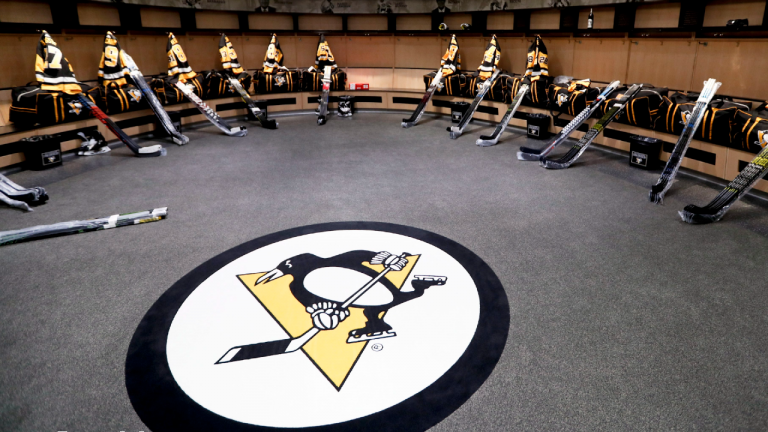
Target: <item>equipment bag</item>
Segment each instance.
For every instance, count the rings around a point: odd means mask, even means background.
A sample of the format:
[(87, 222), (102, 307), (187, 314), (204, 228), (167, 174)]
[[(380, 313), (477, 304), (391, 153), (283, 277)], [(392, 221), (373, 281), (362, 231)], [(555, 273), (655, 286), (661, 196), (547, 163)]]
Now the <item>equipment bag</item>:
[[(230, 87), (226, 70), (224, 71), (208, 70), (210, 71), (204, 71), (199, 74), (203, 76), (203, 86), (206, 100), (207, 99), (236, 96), (237, 94)], [(235, 76), (247, 93), (250, 89), (252, 78), (247, 72), (241, 72)]]
[[(703, 140), (730, 147), (732, 140), (732, 133), (739, 131), (736, 122), (736, 114), (738, 110), (751, 111), (751, 104), (747, 102), (734, 102), (731, 98), (722, 97), (712, 101), (703, 115), (701, 123), (693, 138)], [(675, 135), (680, 135), (689, 116), (694, 110), (699, 93), (683, 93), (677, 92), (663, 99), (663, 103), (659, 111), (660, 120), (656, 122), (657, 129)]]
[[(49, 125), (85, 119), (90, 117), (90, 111), (82, 105), (76, 94), (68, 94), (63, 92), (48, 90), (41, 90), (40, 86), (25, 86), (12, 89), (12, 104), (10, 108), (10, 121), (21, 125), (31, 126), (36, 124)], [(85, 84), (80, 84), (81, 88), (93, 100), (89, 93), (91, 87)]]
[[(668, 88), (657, 88), (645, 83), (642, 88), (633, 99), (629, 101), (625, 107), (614, 120), (620, 123), (633, 125), (654, 130), (656, 121), (661, 117), (660, 112), (664, 104), (664, 97), (668, 96)], [(625, 93), (629, 86), (621, 86), (611, 93), (598, 111), (598, 116), (602, 116), (611, 106), (612, 101)]]
[[(508, 92), (507, 83), (508, 79), (511, 78), (508, 74), (500, 74), (492, 84), (489, 90), (485, 95), (484, 100), (488, 100), (509, 103), (511, 99)], [(466, 96), (474, 98), (477, 95), (478, 87), (482, 85), (485, 80), (478, 75), (470, 75), (468, 85), (466, 88)]]
[(768, 143), (768, 110), (765, 110), (765, 105), (761, 105), (756, 111), (746, 111), (738, 110), (736, 114), (732, 136), (731, 147), (753, 153), (759, 153)]
[[(439, 83), (435, 92), (436, 95), (449, 96), (465, 96), (467, 84), (471, 75), (460, 71), (456, 72), (444, 78), (441, 83)], [(430, 72), (424, 76), (425, 90), (429, 88), (437, 72)]]
[(300, 91), (300, 77), (298, 71), (279, 71), (275, 73), (265, 73), (260, 70), (254, 73), (255, 86), (258, 93), (282, 93)]
[(550, 84), (547, 93), (549, 97), (549, 105), (552, 110), (567, 114), (572, 116), (576, 116), (584, 110), (591, 102), (595, 100), (600, 93), (600, 89), (591, 87), (591, 80), (587, 79), (583, 80), (578, 80), (560, 84)]
[(114, 82), (108, 82), (104, 90), (105, 92), (106, 110), (109, 115), (136, 110), (149, 108), (148, 102), (144, 98), (144, 96), (138, 88), (131, 84), (126, 84), (121, 86)]
[[(160, 101), (164, 105), (169, 105), (183, 102), (185, 98), (182, 92), (175, 85), (175, 78), (164, 74), (162, 74), (150, 81), (150, 87), (155, 93)], [(192, 85), (193, 92), (202, 98), (204, 94), (203, 88), (197, 76), (186, 80), (186, 83)]]
[[(303, 91), (322, 91), (322, 84), (323, 72), (311, 72), (307, 70), (301, 72), (301, 87)], [(331, 82), (330, 91), (341, 91), (345, 90), (347, 78), (347, 76), (345, 72), (337, 68), (331, 74)]]
[(529, 82), (530, 86), (530, 90), (525, 96), (522, 103), (527, 106), (543, 108), (547, 108), (549, 105), (549, 88), (552, 78), (545, 75), (540, 75), (536, 76), (523, 78), (524, 82)]

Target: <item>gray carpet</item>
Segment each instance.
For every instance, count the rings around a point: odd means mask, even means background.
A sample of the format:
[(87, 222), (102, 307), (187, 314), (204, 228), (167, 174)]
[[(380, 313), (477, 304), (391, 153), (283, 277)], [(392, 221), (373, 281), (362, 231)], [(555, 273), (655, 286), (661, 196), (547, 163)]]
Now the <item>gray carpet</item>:
[(682, 176), (667, 197), (665, 207), (647, 203), (648, 188), (660, 174), (629, 168), (625, 158), (591, 149), (567, 171), (549, 171), (514, 158), (519, 145), (535, 145), (513, 128), (496, 147), (480, 148), (473, 144), (478, 135), (493, 130), (488, 124), (471, 124), (460, 140), (448, 140), (448, 119), (426, 116), (415, 129), (400, 128), (401, 114), (357, 113), (354, 119), (331, 117), (326, 126), (317, 127), (313, 116), (282, 117), (277, 132), (250, 126), (247, 138), (229, 138), (211, 126), (188, 132), (192, 143), (182, 148), (166, 142), (167, 158), (135, 159), (124, 146), (107, 155), (68, 161), (64, 167), (44, 172), (20, 172), (9, 177), (24, 186), (44, 185), (52, 199), (31, 214), (0, 207), (0, 230), (169, 206), (169, 219), (157, 223), (0, 247), (0, 431), (147, 431), (131, 407), (124, 385), (124, 363), (129, 342), (143, 314), (172, 283), (207, 259), (248, 240), (283, 229), (322, 222), (360, 220), (407, 224), (448, 236), (473, 250), (493, 268), (505, 287), (511, 307), (511, 327), (505, 352), (491, 377), (465, 405), (435, 427), (434, 431), (578, 430), (768, 430), (768, 223), (768, 207), (755, 200), (738, 203), (719, 224), (688, 226), (676, 215), (687, 203), (706, 204), (719, 190)]

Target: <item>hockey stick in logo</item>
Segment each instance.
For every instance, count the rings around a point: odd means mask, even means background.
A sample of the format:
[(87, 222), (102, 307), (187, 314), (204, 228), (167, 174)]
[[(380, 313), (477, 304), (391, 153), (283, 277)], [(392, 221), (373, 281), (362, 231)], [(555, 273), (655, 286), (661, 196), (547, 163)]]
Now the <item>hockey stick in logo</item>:
[[(293, 352), (299, 350), (315, 336), (321, 331), (316, 325), (300, 336), (295, 338), (279, 340), (234, 347), (229, 349), (215, 364), (220, 364), (243, 360), (265, 357), (280, 354)], [(339, 308), (342, 310), (346, 309), (378, 282), (382, 278), (393, 269), (388, 265), (384, 270), (370, 280), (347, 299), (344, 302)], [(407, 261), (408, 253), (404, 253), (397, 257)]]

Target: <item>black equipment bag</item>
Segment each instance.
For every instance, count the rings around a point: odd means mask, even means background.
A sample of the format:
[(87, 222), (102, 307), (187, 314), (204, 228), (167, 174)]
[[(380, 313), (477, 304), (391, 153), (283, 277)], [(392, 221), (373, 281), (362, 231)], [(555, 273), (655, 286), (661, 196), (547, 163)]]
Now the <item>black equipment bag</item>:
[[(657, 121), (662, 117), (661, 112), (665, 104), (664, 98), (668, 96), (669, 90), (666, 88), (657, 88), (645, 83), (641, 89), (632, 100), (631, 99), (615, 119), (619, 123), (633, 125), (649, 129), (654, 129)], [(625, 85), (618, 88), (608, 96), (606, 100), (598, 111), (598, 116), (602, 116), (611, 106), (611, 102), (627, 91), (629, 87)]]
[[(199, 74), (203, 76), (203, 86), (205, 94), (205, 98), (209, 99), (225, 97), (238, 96), (230, 87), (228, 80), (227, 72), (223, 71), (210, 70), (208, 71), (204, 71)], [(247, 93), (249, 91), (251, 86), (252, 78), (247, 72), (242, 72), (235, 76)]]
[[(751, 104), (747, 102), (734, 102), (730, 97), (721, 97), (711, 101), (694, 136), (695, 139), (707, 141), (725, 146), (731, 146), (733, 140), (732, 135), (738, 131), (738, 126), (736, 122), (736, 115), (738, 110), (751, 111)], [(659, 111), (660, 119), (656, 123), (657, 129), (679, 136), (683, 130), (687, 116), (693, 112), (699, 93), (683, 93), (677, 92), (665, 98)]]
[(104, 90), (105, 92), (106, 112), (111, 115), (131, 111), (143, 109), (149, 109), (148, 103), (145, 99), (140, 89), (131, 84), (127, 84), (120, 86), (114, 82), (109, 82)]
[(255, 86), (258, 93), (266, 94), (267, 93), (282, 93), (299, 91), (301, 87), (299, 72), (295, 71), (279, 71), (276, 73), (265, 73), (260, 70), (254, 73)]
[(731, 147), (753, 153), (759, 153), (768, 143), (768, 111), (764, 103), (754, 111), (749, 111), (737, 110), (732, 134)]
[[(77, 95), (72, 95), (57, 91), (41, 90), (39, 86), (25, 86), (12, 89), (12, 104), (10, 108), (9, 120), (17, 124), (29, 126), (36, 124), (49, 125), (80, 120), (90, 117), (90, 111), (82, 105)], [(93, 89), (85, 84), (80, 84), (81, 88), (93, 100), (89, 92)]]
[(552, 78), (544, 75), (539, 75), (532, 77), (523, 77), (524, 82), (529, 83), (530, 87), (529, 91), (524, 98), (522, 104), (527, 106), (543, 108), (547, 108), (549, 105), (549, 96), (548, 98), (549, 88)]
[[(301, 72), (301, 87), (303, 91), (322, 91), (322, 79), (324, 75), (322, 71), (312, 72), (306, 70)], [(347, 76), (345, 72), (337, 68), (331, 72), (331, 80), (330, 91), (342, 91), (346, 89)]]
[[(467, 85), (471, 74), (468, 74), (458, 71), (448, 76), (443, 79), (442, 83), (438, 84), (435, 94), (443, 96), (465, 96)], [(430, 72), (424, 76), (425, 90), (429, 88), (437, 72)]]
[(568, 83), (550, 84), (548, 89), (549, 105), (552, 110), (567, 114), (575, 117), (585, 109), (589, 104), (595, 100), (600, 93), (600, 89), (591, 87), (591, 79), (570, 81)]
[[(174, 78), (165, 74), (161, 74), (151, 80), (149, 84), (151, 89), (153, 90), (160, 101), (164, 105), (169, 105), (183, 102), (185, 98), (181, 90), (176, 87), (174, 82)], [(186, 80), (186, 83), (192, 85), (193, 92), (200, 97), (204, 99), (204, 92), (198, 76)]]
[[(509, 103), (511, 100), (507, 86), (509, 78), (512, 78), (507, 74), (502, 74), (500, 73), (492, 84), (485, 96), (483, 100), (488, 100)], [(468, 85), (466, 88), (466, 96), (473, 98), (477, 96), (478, 88), (484, 81), (477, 75), (472, 74), (468, 78)]]

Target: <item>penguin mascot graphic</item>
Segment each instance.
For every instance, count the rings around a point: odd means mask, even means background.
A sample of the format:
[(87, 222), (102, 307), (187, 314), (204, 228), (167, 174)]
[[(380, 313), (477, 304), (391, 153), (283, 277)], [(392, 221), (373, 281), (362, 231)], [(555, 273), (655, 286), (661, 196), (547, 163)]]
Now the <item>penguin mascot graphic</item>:
[[(320, 330), (333, 329), (349, 315), (349, 310), (340, 307), (350, 299), (351, 292), (325, 276), (330, 268), (334, 275), (347, 276), (354, 280), (372, 280), (380, 276), (379, 272), (362, 264), (366, 261), (373, 265), (380, 264), (391, 271), (400, 271), (408, 264), (407, 253), (399, 256), (386, 252), (375, 252), (359, 250), (344, 253), (328, 258), (322, 258), (310, 253), (301, 254), (285, 260), (274, 269), (260, 277), (256, 283), (268, 282), (284, 275), (291, 275), (293, 279), (289, 286), (291, 293), (306, 309), (312, 316), (314, 326)], [(350, 331), (348, 343), (358, 342), (393, 336), (392, 327), (383, 320), (384, 313), (393, 307), (422, 296), (427, 288), (436, 285), (444, 285), (448, 278), (436, 276), (415, 276), (411, 283), (413, 291), (400, 291), (388, 278), (379, 277), (376, 283), (364, 294), (355, 299), (348, 306), (362, 308), (367, 321), (364, 327)]]

